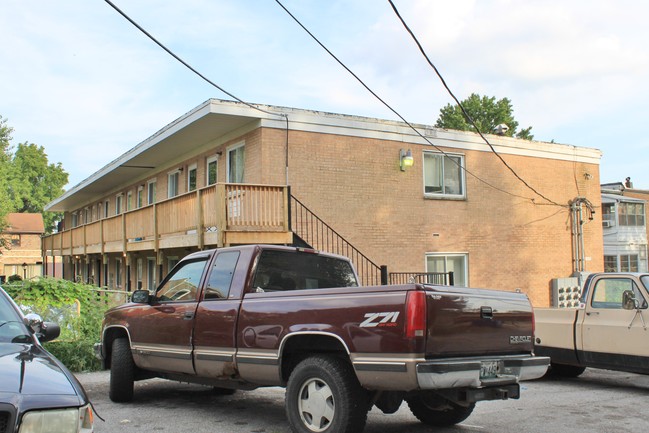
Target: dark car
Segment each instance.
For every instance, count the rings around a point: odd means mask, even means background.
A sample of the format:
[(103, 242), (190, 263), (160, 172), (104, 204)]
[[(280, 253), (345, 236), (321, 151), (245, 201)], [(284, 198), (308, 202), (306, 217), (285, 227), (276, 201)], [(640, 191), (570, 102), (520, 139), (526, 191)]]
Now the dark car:
[(87, 395), (79, 382), (65, 366), (41, 346), (40, 342), (52, 340), (59, 336), (60, 330), (57, 324), (44, 322), (35, 314), (23, 315), (18, 307), (2, 288), (0, 288), (0, 433), (48, 433), (52, 432), (87, 433), (93, 432), (93, 414)]

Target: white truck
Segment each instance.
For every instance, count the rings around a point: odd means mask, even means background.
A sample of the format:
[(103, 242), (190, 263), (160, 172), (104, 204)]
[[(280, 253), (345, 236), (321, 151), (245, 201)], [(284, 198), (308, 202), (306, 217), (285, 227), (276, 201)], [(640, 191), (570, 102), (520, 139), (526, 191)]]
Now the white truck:
[(583, 286), (578, 306), (574, 308), (535, 308), (536, 329), (535, 336), (535, 353), (540, 356), (549, 356), (551, 360), (551, 371), (558, 375), (569, 377), (579, 376), (587, 367), (591, 367), (645, 374), (649, 374), (649, 273), (594, 273), (589, 275)]

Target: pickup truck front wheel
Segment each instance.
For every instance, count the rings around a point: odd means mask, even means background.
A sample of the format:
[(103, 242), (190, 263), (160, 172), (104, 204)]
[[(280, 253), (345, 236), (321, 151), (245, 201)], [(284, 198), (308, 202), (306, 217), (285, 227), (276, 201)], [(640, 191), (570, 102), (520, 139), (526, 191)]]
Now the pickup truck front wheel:
[(134, 387), (135, 366), (132, 355), (128, 338), (118, 338), (113, 341), (111, 355), (110, 383), (109, 384), (109, 398), (114, 402), (127, 402), (132, 400)]
[(286, 390), (286, 407), (287, 417), (294, 433), (359, 433), (365, 426), (369, 405), (367, 394), (360, 385), (351, 366), (346, 362), (333, 356), (320, 355), (308, 358), (298, 364), (290, 376)]
[(438, 427), (448, 427), (460, 423), (469, 417), (475, 407), (475, 403), (472, 403), (467, 406), (461, 406), (430, 392), (424, 392), (415, 395), (407, 399), (408, 406), (415, 417), (425, 424)]

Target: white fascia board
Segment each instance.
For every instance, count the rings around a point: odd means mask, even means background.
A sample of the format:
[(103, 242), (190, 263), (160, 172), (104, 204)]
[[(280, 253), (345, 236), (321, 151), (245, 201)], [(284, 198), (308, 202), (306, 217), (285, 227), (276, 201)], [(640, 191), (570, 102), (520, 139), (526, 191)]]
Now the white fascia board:
[[(397, 141), (407, 144), (431, 146), (435, 147), (488, 152), (493, 152), (477, 133), (441, 129), (425, 125), (413, 125), (425, 138), (423, 138), (405, 123), (386, 120), (304, 111), (287, 112), (290, 130), (327, 134), (333, 134), (375, 139)], [(586, 163), (599, 165), (603, 153), (598, 149), (551, 143), (488, 135), (488, 139), (498, 153)], [(286, 121), (266, 118), (261, 121), (262, 127), (286, 129)]]

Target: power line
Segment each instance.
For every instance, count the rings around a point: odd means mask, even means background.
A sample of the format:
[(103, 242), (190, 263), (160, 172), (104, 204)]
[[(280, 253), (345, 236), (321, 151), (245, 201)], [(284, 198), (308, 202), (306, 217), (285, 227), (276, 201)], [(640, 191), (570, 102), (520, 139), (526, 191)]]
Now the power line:
[(422, 54), (428, 63), (433, 69), (445, 88), (482, 139), (488, 145), (491, 150), (498, 158), (509, 170), (513, 175), (529, 189), (543, 199), (552, 204), (557, 206), (568, 207), (555, 202), (538, 191), (527, 182), (506, 162), (480, 130), (472, 118), (467, 112), (461, 103), (451, 90), (437, 68), (432, 62), (426, 53), (422, 46), (413, 32), (402, 17), (392, 0), (388, 0), (393, 10), (406, 30), (411, 36)]
[[(372, 95), (387, 108), (399, 118), (419, 136), (435, 149), (445, 156), (450, 156), (449, 154), (433, 143), (409, 122), (398, 112), (384, 100), (375, 92), (345, 64), (336, 56), (310, 31), (282, 4), (280, 0), (275, 0), (278, 5), (322, 48), (352, 76)], [(451, 158), (449, 159), (466, 173), (473, 177), (484, 184), (492, 188), (508, 195), (529, 200), (536, 204), (533, 198), (520, 195), (507, 191), (492, 184), (481, 178), (469, 170), (460, 163)]]
[(249, 107), (266, 114), (282, 117), (288, 117), (287, 114), (271, 112), (260, 108), (243, 100), (226, 90), (209, 79), (181, 58), (159, 41), (141, 26), (132, 19), (112, 2), (109, 0), (104, 0), (110, 6), (157, 45), (195, 74), (208, 83), (233, 99)]

